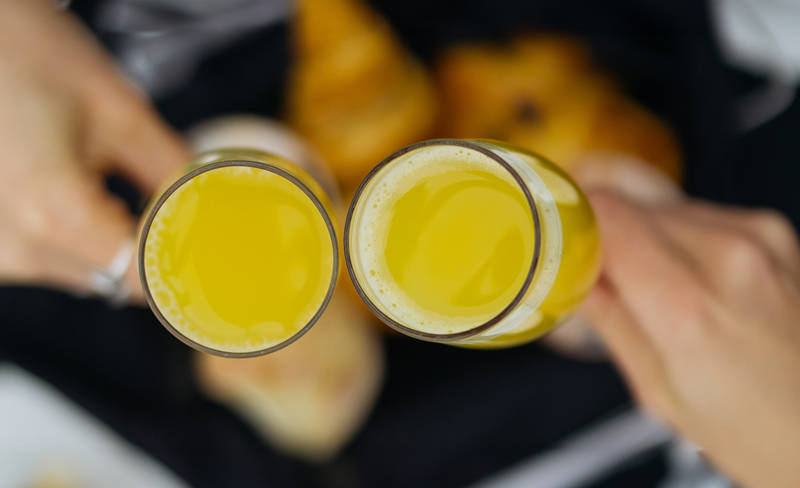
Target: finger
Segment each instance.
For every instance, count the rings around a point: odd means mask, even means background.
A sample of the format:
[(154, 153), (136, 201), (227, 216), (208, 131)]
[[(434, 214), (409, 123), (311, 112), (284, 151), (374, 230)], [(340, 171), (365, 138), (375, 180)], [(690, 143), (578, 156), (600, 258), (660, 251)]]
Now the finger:
[(49, 246), (36, 252), (36, 265), (30, 269), (30, 280), (24, 280), (39, 285), (50, 286), (57, 289), (69, 290), (80, 295), (88, 295), (94, 292), (90, 278), (91, 274), (94, 270), (92, 266), (81, 260), (77, 260), (72, 256), (66, 254), (61, 250)]
[[(86, 142), (84, 162), (97, 165), (111, 163), (130, 177), (146, 192), (153, 192), (161, 182), (186, 161), (186, 150), (179, 136), (161, 120), (143, 94), (126, 80), (100, 45), (92, 40), (84, 26), (69, 15), (44, 8), (39, 13), (32, 10), (45, 6), (48, 2), (17, 2), (20, 6), (9, 10), (25, 14), (15, 16), (14, 22), (4, 23), (5, 30), (12, 28), (18, 32), (9, 39), (21, 36), (38, 45), (35, 49), (11, 49), (10, 52), (29, 62), (31, 53), (36, 54), (34, 61), (37, 71), (59, 81), (60, 86), (75, 97), (75, 102), (80, 105), (80, 113), (85, 116), (85, 129), (82, 133)], [(71, 72), (65, 72), (64, 56), (68, 57)], [(22, 5), (31, 6), (32, 11), (23, 11)], [(54, 39), (59, 41), (50, 45), (43, 42)], [(24, 35), (21, 31), (31, 31), (33, 35)]]
[(80, 292), (89, 292), (86, 277), (90, 270), (73, 259), (65, 259), (62, 253), (54, 252), (47, 243), (34, 241), (22, 238), (11, 226), (3, 226), (7, 233), (0, 243), (0, 283), (33, 283), (60, 288), (64, 288)]
[[(57, 265), (47, 273), (50, 277), (69, 276), (70, 282), (81, 281), (91, 288), (92, 272), (107, 272), (112, 263), (120, 259), (121, 252), (129, 247), (135, 232), (135, 220), (121, 201), (115, 198), (106, 191), (99, 176), (83, 172), (62, 179), (56, 189), (43, 197), (38, 227), (42, 228), (35, 242), (46, 242), (50, 253), (57, 258)], [(139, 294), (137, 281), (131, 279), (128, 283)], [(117, 266), (125, 265), (132, 266), (130, 262), (123, 262)], [(134, 253), (130, 252), (126, 257), (131, 260)]]
[(188, 149), (179, 137), (149, 106), (137, 104), (130, 111), (128, 119), (120, 122), (115, 134), (109, 134), (113, 139), (108, 141), (109, 147), (108, 157), (115, 163), (115, 167), (127, 175), (149, 195), (153, 193), (185, 165), (189, 157)]
[[(98, 143), (90, 159), (108, 168), (118, 169), (133, 180), (146, 194), (152, 194), (172, 176), (178, 172), (188, 160), (189, 152), (184, 142), (175, 131), (164, 122), (144, 97), (133, 89), (125, 85), (102, 91), (97, 100), (90, 105), (95, 113), (92, 118)], [(123, 81), (114, 81), (118, 85), (123, 85)]]
[(668, 379), (657, 350), (641, 327), (625, 307), (608, 283), (601, 279), (582, 305), (581, 311), (588, 320), (589, 324), (596, 330), (603, 340), (639, 402), (660, 412), (665, 406), (666, 399), (662, 398), (664, 390), (668, 388)]
[(599, 152), (595, 151), (583, 154), (579, 160), (571, 167), (570, 172), (584, 189), (606, 189), (618, 192), (635, 202), (643, 203), (660, 204), (679, 201), (685, 198), (679, 186), (658, 169), (637, 158), (622, 154), (610, 152)]
[(716, 218), (698, 218), (692, 209), (675, 210), (670, 208), (650, 211), (652, 219), (684, 253), (691, 257), (700, 279), (722, 296), (734, 299), (733, 304), (740, 298), (752, 298), (754, 293), (776, 296), (780, 295), (777, 288), (778, 282), (772, 278), (780, 268), (775, 258), (768, 250), (768, 246), (755, 237), (753, 233), (741, 230), (741, 225), (731, 226)]
[(604, 275), (621, 300), (637, 322), (641, 324), (653, 343), (657, 345), (672, 343), (678, 327), (686, 326), (685, 317), (698, 317), (703, 315), (704, 300), (708, 292), (691, 266), (691, 260), (664, 235), (652, 222), (646, 211), (631, 204), (615, 194), (591, 192), (589, 196), (597, 217), (603, 243)]
[(743, 233), (763, 244), (774, 256), (779, 266), (795, 273), (800, 272), (800, 245), (796, 231), (788, 220), (777, 211), (758, 209), (749, 209), (733, 207), (725, 207), (708, 202), (693, 200), (678, 205), (676, 209), (688, 218), (692, 218), (699, 223), (714, 225)]
[[(0, 262), (0, 269), (4, 269), (1, 281), (34, 283), (38, 285), (50, 286), (59, 289), (70, 290), (79, 294), (96, 294), (100, 291), (93, 285), (92, 274), (98, 271), (97, 267), (76, 259), (60, 250), (48, 247), (37, 250), (31, 249), (33, 264), (23, 269), (18, 273), (6, 273), (4, 264)], [(113, 291), (108, 298), (134, 304), (143, 304), (145, 300), (136, 268), (131, 262), (120, 284), (122, 288)]]

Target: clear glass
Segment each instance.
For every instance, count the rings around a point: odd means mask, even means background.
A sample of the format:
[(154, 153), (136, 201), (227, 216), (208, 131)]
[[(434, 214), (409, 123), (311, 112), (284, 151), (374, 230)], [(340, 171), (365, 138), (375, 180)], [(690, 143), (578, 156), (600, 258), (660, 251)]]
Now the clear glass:
[[(400, 332), (418, 339), (468, 347), (487, 348), (507, 347), (531, 341), (554, 327), (574, 310), (587, 295), (598, 276), (600, 264), (599, 238), (594, 215), (584, 194), (567, 174), (557, 166), (537, 154), (496, 141), (478, 140), (430, 140), (411, 145), (396, 152), (375, 167), (360, 185), (349, 207), (344, 230), (344, 253), (349, 274), (361, 298), (383, 322)], [(448, 153), (457, 157), (478, 156), (510, 174), (510, 181), (521, 190), (532, 220), (533, 238), (532, 257), (521, 285), (515, 295), (492, 317), (477, 325), (451, 333), (432, 333), (430, 328), (415, 327), (386, 295), (383, 289), (376, 290), (375, 273), (365, 251), (376, 237), (367, 235), (383, 231), (374, 223), (377, 219), (369, 212), (391, 193), (393, 182), (386, 175), (397, 168), (410, 167), (433, 151), (441, 151), (442, 147), (454, 149)], [(422, 207), (417, 212), (421, 219), (430, 214), (431, 209)], [(401, 235), (399, 239), (418, 243), (418, 236)], [(387, 211), (390, 219), (396, 218), (396, 205)], [(452, 242), (453, 250), (464, 243)]]
[[(181, 175), (154, 198), (145, 214), (139, 233), (138, 262), (140, 277), (148, 305), (165, 328), (176, 337), (191, 347), (200, 351), (226, 357), (249, 357), (263, 355), (280, 349), (292, 343), (310, 329), (319, 318), (330, 301), (338, 275), (339, 267), (339, 252), (334, 221), (334, 208), (329, 198), (315, 179), (298, 166), (284, 159), (266, 152), (243, 148), (232, 148), (209, 151), (199, 154), (185, 167)], [(173, 323), (166, 317), (175, 312), (167, 313), (166, 307), (170, 305), (170, 300), (161, 300), (155, 296), (152, 280), (155, 273), (152, 263), (148, 267), (148, 257), (153, 258), (153, 224), (159, 211), (182, 186), (209, 172), (225, 168), (249, 168), (270, 173), (290, 183), (285, 187), (296, 188), (312, 203), (322, 220), (327, 231), (328, 242), (319, 242), (322, 247), (330, 246), (330, 275), (328, 280), (327, 290), (309, 320), (301, 327), (278, 342), (262, 348), (226, 347), (199, 339), (186, 332), (186, 328)], [(221, 253), (212, 259), (227, 260), (226, 256)], [(176, 283), (177, 290), (188, 283)], [(261, 276), (265, 283), (273, 277)], [(231, 242), (226, 244), (236, 245), (240, 243)], [(221, 200), (218, 205), (226, 205)]]

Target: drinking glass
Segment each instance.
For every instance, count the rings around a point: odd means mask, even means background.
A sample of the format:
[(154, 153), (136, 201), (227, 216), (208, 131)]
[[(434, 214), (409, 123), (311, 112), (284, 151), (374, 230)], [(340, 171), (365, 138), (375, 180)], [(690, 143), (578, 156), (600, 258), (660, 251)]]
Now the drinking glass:
[(141, 226), (138, 253), (139, 272), (147, 303), (167, 330), (186, 344), (203, 352), (229, 357), (248, 357), (266, 354), (291, 344), (311, 328), (329, 303), (338, 276), (339, 252), (334, 221), (334, 207), (323, 189), (309, 173), (285, 159), (266, 152), (243, 148), (209, 150), (196, 156), (186, 167), (183, 173), (152, 201)]
[[(585, 195), (562, 169), (538, 154), (497, 141), (441, 139), (415, 143), (392, 154), (374, 168), (358, 187), (346, 217), (344, 233), (344, 254), (349, 275), (363, 301), (387, 326), (414, 338), (469, 347), (490, 348), (508, 347), (533, 340), (557, 325), (575, 309), (592, 288), (600, 269), (599, 237), (595, 217)], [(503, 285), (514, 286), (504, 295), (492, 292)]]

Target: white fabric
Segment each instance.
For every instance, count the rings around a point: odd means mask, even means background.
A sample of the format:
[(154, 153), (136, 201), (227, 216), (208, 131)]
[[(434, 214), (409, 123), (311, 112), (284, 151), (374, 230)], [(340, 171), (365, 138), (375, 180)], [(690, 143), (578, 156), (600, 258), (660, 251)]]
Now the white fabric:
[(740, 131), (746, 132), (767, 122), (781, 113), (793, 102), (795, 95), (795, 86), (800, 79), (800, 28), (800, 0), (712, 0), (710, 4), (716, 32), (724, 55), (733, 64), (767, 78), (767, 83), (739, 99), (735, 108)]
[(783, 80), (793, 82), (800, 81), (800, 1), (795, 0), (713, 0), (711, 4), (714, 22), (723, 52), (731, 62), (756, 72), (779, 77)]
[(0, 487), (15, 487), (30, 486), (37, 481), (56, 479), (68, 486), (79, 486), (89, 488), (113, 487), (118, 488), (182, 488), (186, 485), (164, 467), (110, 430), (50, 386), (24, 370), (8, 364), (0, 363)]
[(489, 479), (475, 486), (474, 488), (566, 488), (580, 486), (611, 471), (625, 460), (635, 455), (668, 443), (672, 438), (671, 432), (662, 425), (640, 411), (627, 411), (607, 421), (602, 422), (576, 434), (551, 450)]

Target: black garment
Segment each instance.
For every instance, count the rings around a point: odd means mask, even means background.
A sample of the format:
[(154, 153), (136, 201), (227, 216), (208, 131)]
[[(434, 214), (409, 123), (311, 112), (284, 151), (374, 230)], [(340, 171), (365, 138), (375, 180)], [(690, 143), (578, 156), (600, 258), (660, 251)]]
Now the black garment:
[(552, 445), (567, 433), (601, 417), (625, 400), (624, 388), (609, 365), (592, 365), (566, 360), (534, 344), (504, 351), (472, 351), (396, 338), (387, 340), (389, 374), (378, 404), (363, 430), (339, 458), (327, 465), (312, 467), (279, 455), (267, 447), (235, 415), (198, 394), (191, 375), (188, 349), (168, 334), (146, 310), (132, 309), (114, 310), (99, 301), (74, 299), (59, 293), (31, 289), (9, 288), (0, 293), (0, 305), (9, 320), (0, 330), (0, 354), (53, 383), (67, 395), (196, 487), (246, 486), (462, 486)]
[[(115, 310), (95, 300), (80, 300), (57, 292), (27, 288), (0, 288), (0, 308), (4, 311), (0, 337), (0, 359), (12, 360), (47, 380), (136, 445), (148, 452), (196, 487), (303, 486), (463, 486), (550, 447), (567, 434), (630, 403), (621, 382), (609, 365), (580, 363), (561, 358), (535, 344), (503, 351), (470, 351), (401, 339), (387, 339), (388, 375), (379, 403), (362, 431), (338, 458), (325, 465), (313, 467), (273, 452), (230, 411), (200, 395), (192, 378), (189, 351), (162, 328), (149, 311), (130, 308)], [(412, 49), (429, 61), (438, 47), (457, 40), (505, 36), (531, 26), (558, 29), (586, 37), (599, 62), (614, 71), (632, 94), (674, 125), (687, 155), (687, 187), (694, 195), (751, 205), (771, 205), (800, 221), (800, 199), (794, 198), (794, 185), (798, 180), (800, 103), (770, 123), (746, 135), (737, 137), (731, 124), (734, 96), (760, 81), (725, 66), (712, 37), (706, 8), (699, 2), (552, 0), (517, 2), (506, 0), (452, 2), (380, 0), (376, 3)], [(286, 24), (249, 34), (229, 49), (208, 59), (188, 86), (157, 105), (166, 118), (180, 129), (212, 115), (237, 111), (279, 115), (289, 54)], [(651, 486), (664, 474), (662, 461), (656, 454), (613, 475), (601, 486)], [(91, 23), (94, 2), (76, 1), (74, 7)], [(100, 37), (113, 48), (114, 38), (100, 31)], [(133, 199), (129, 189), (116, 183), (116, 188)]]

